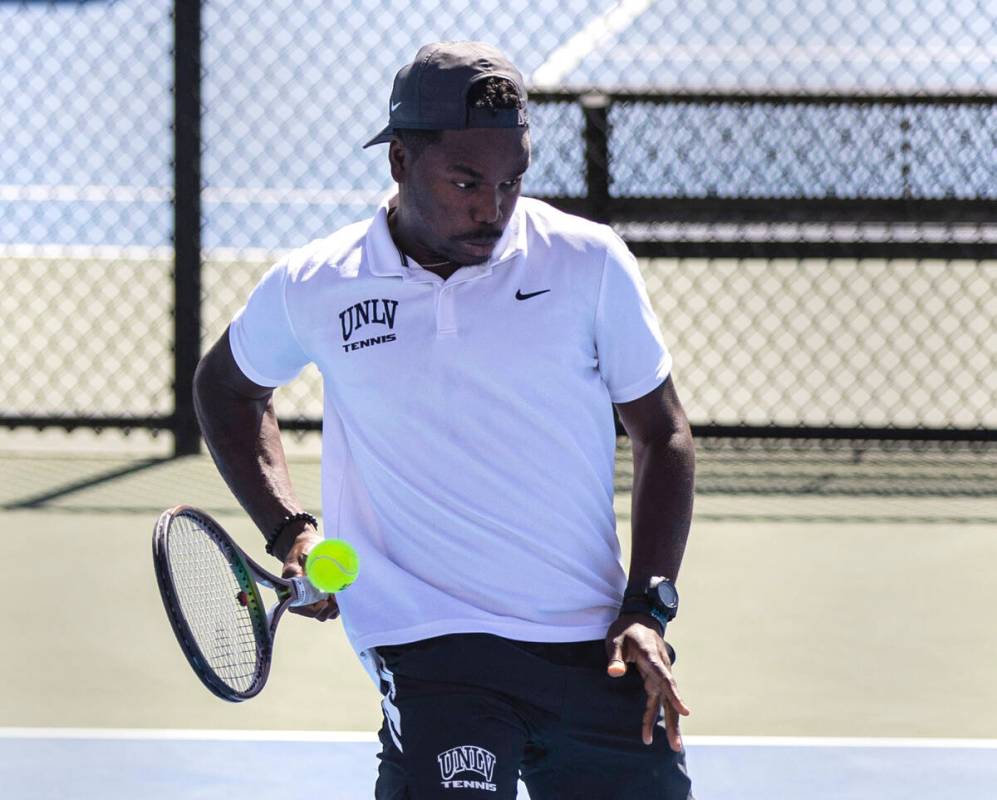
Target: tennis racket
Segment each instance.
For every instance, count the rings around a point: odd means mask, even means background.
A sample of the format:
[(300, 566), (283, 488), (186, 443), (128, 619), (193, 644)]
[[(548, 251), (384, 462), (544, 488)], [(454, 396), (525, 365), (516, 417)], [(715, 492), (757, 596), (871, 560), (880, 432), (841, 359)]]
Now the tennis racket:
[[(270, 672), (276, 627), (287, 607), (307, 605), (329, 598), (303, 577), (279, 578), (265, 570), (246, 555), (216, 521), (204, 512), (189, 506), (181, 505), (164, 512), (157, 521), (153, 535), (153, 561), (159, 587), (166, 612), (180, 646), (196, 675), (209, 690), (224, 700), (238, 702), (254, 697), (263, 689)], [(267, 610), (260, 593), (260, 585), (277, 592), (277, 601)]]

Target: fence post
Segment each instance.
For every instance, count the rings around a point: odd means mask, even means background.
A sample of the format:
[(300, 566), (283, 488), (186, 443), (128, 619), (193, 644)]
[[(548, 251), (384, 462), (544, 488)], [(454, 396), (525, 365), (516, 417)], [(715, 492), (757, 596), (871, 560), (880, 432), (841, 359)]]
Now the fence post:
[[(602, 223), (610, 223), (609, 205), (610, 201), (609, 187), (610, 179), (609, 148), (609, 127), (608, 112), (612, 101), (607, 95), (599, 93), (589, 93), (579, 97), (584, 119), (585, 164), (586, 186), (586, 213), (590, 220)], [(614, 405), (613, 407), (614, 425), (618, 436), (627, 434)]]
[(587, 213), (590, 219), (603, 223), (610, 222), (609, 205), (610, 201), (609, 188), (609, 126), (608, 113), (611, 101), (605, 94), (591, 93), (580, 96), (585, 123), (584, 133), (587, 198)]
[(200, 453), (200, 433), (193, 406), (193, 375), (200, 357), (201, 317), (201, 0), (175, 0), (173, 12), (174, 26), (174, 251), (174, 403), (173, 426), (175, 456)]

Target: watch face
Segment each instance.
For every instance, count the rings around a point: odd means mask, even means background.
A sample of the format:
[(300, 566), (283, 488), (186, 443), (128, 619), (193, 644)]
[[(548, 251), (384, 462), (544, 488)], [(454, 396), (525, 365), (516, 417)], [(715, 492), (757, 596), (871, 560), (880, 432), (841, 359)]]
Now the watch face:
[(674, 586), (670, 581), (664, 580), (659, 583), (653, 591), (656, 592), (659, 602), (665, 607), (671, 609), (677, 609), (678, 603), (678, 595)]

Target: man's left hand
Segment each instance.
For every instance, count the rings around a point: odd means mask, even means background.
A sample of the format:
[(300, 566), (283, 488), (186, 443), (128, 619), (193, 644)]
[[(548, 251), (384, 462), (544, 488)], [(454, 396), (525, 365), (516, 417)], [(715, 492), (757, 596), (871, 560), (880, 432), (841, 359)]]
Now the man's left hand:
[(635, 664), (643, 679), (647, 702), (643, 719), (642, 736), (644, 744), (651, 745), (654, 727), (663, 706), (669, 743), (672, 750), (680, 753), (682, 744), (678, 715), (686, 716), (691, 713), (679, 695), (676, 683), (671, 673), (671, 661), (664, 641), (653, 618), (642, 614), (621, 615), (610, 628), (606, 636), (606, 645), (609, 662), (607, 672), (612, 677), (620, 677), (625, 674), (629, 663)]

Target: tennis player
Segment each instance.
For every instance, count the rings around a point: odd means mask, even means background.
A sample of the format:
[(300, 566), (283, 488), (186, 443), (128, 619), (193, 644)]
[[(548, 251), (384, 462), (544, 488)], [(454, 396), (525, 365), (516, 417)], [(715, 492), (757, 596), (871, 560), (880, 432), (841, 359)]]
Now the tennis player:
[[(314, 362), (324, 378), (323, 515), (328, 533), (354, 543), (362, 564), (357, 582), (339, 597), (301, 610), (321, 621), (341, 614), (348, 637), (384, 695), (377, 799), (515, 798), (520, 775), (534, 800), (691, 798), (678, 721), (688, 710), (678, 693), (663, 635), (679, 604), (675, 586), (691, 520), (694, 462), (691, 433), (671, 376), (671, 363), (633, 256), (612, 230), (519, 195), (531, 148), (526, 89), (521, 74), (499, 51), (483, 43), (428, 44), (397, 74), (390, 97), (388, 125), (367, 144), (384, 144), (398, 193), (372, 216), (293, 252), (270, 269), (197, 369), (195, 396), (204, 436), (221, 473), (266, 537), (268, 550), (284, 562), (284, 576), (302, 574), (306, 553), (321, 539), (315, 519), (298, 502), (289, 479), (271, 394)], [(634, 444), (632, 556), (628, 575), (621, 565), (613, 510), (614, 404)]]

